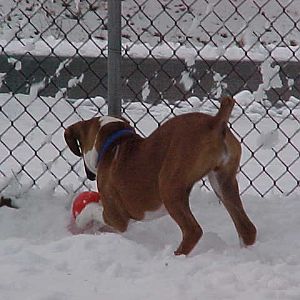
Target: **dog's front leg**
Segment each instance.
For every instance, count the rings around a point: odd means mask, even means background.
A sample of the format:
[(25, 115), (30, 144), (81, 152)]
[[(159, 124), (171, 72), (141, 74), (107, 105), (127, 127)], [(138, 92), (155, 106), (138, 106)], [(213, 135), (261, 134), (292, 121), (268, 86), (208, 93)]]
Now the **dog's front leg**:
[(122, 206), (116, 203), (120, 203), (115, 193), (114, 198), (111, 197), (107, 198), (103, 197), (102, 201), (103, 207), (103, 217), (104, 223), (116, 231), (121, 232), (125, 232), (127, 229), (130, 219), (130, 217), (127, 212), (123, 209), (122, 210)]
[(182, 241), (178, 248), (174, 253), (176, 255), (186, 255), (190, 253), (197, 243), (201, 237), (203, 233), (201, 228), (192, 213), (190, 209), (189, 202), (189, 197), (190, 189), (188, 190), (185, 188), (174, 188), (174, 181), (171, 183), (161, 183), (161, 196), (164, 204), (171, 217), (172, 217), (179, 226), (182, 232)]

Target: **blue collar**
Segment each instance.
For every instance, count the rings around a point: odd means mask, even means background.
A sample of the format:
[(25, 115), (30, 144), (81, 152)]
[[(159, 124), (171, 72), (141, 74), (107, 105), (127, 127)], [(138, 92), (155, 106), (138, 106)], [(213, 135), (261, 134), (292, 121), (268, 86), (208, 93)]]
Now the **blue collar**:
[(124, 136), (127, 136), (135, 133), (134, 129), (132, 128), (126, 128), (124, 129), (123, 129), (116, 131), (107, 137), (102, 146), (98, 154), (98, 157), (97, 164), (99, 164), (105, 154), (110, 147), (115, 141)]

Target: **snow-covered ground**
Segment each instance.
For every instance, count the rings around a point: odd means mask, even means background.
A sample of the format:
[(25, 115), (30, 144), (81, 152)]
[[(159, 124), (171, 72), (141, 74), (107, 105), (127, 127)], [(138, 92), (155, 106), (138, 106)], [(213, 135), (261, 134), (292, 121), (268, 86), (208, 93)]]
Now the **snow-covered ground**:
[[(298, 0), (252, 0), (248, 1), (240, 0), (221, 0), (215, 1), (209, 0), (170, 0), (151, 1), (137, 0), (123, 0), (122, 5), (122, 21), (123, 29), (122, 33), (124, 42), (136, 42), (139, 36), (142, 42), (148, 42), (153, 46), (161, 42), (162, 35), (167, 42), (179, 42), (185, 44), (201, 45), (209, 43), (216, 46), (238, 44), (242, 46), (250, 47), (257, 43), (261, 43), (265, 45), (298, 46), (300, 34), (297, 25), (299, 18), (300, 6)], [(37, 38), (51, 36), (59, 40), (67, 34), (69, 42), (83, 42), (90, 39), (90, 35), (99, 40), (107, 40), (107, 1), (51, 0), (32, 0), (22, 1), (0, 0), (0, 27), (3, 39), (8, 41), (16, 35), (21, 39), (26, 38)]]
[[(122, 34), (123, 52), (125, 56), (136, 57), (169, 57), (173, 56), (175, 50), (178, 57), (184, 57), (187, 52), (205, 59), (227, 58), (240, 60), (249, 58), (262, 61), (271, 54), (277, 60), (299, 60), (299, 47), (300, 33), (298, 26), (300, 11), (299, 1), (295, 0), (249, 0), (221, 0), (215, 1), (209, 0), (179, 0), (165, 1), (123, 0), (122, 5)], [(14, 1), (10, 0), (0, 0), (0, 44), (7, 55), (31, 53), (33, 55), (66, 55), (101, 56), (107, 52), (107, 1), (41, 0)]]
[(1, 241), (0, 254), (0, 299), (7, 300), (27, 299), (34, 300), (77, 300), (120, 299), (137, 300), (144, 299), (179, 300), (184, 298), (190, 300), (195, 299), (217, 300), (221, 299), (236, 300), (267, 300), (272, 299), (289, 300), (298, 300), (300, 296), (300, 276), (299, 237), (300, 223), (299, 214), (300, 206), (299, 195), (284, 197), (274, 196), (264, 199), (248, 195), (243, 198), (246, 209), (258, 229), (258, 240), (254, 246), (247, 248), (240, 248), (236, 234), (229, 217), (214, 195), (195, 187), (191, 196), (192, 210), (205, 231), (203, 237), (189, 257), (176, 257), (172, 254), (180, 239), (179, 229), (169, 216), (145, 223), (133, 223), (126, 234), (101, 233), (97, 235), (71, 235), (67, 228), (70, 217), (68, 198), (46, 190), (34, 191), (22, 196), (17, 203), (22, 207), (18, 210), (0, 208), (0, 237)]
[[(298, 185), (300, 176), (299, 150), (300, 146), (300, 101), (294, 98), (273, 108), (265, 98), (265, 91), (281, 84), (278, 80), (278, 71), (267, 58), (270, 54), (276, 60), (289, 60), (298, 57), (299, 30), (293, 29), (299, 18), (300, 6), (298, 1), (267, 0), (247, 1), (242, 0), (198, 1), (160, 1), (166, 5), (166, 13), (161, 13), (161, 7), (156, 1), (126, 0), (123, 2), (124, 21), (131, 25), (123, 29), (123, 54), (143, 58), (151, 52), (156, 58), (172, 56), (174, 52), (190, 66), (200, 56), (206, 59), (226, 58), (240, 60), (247, 53), (250, 58), (266, 62), (262, 68), (263, 82), (257, 92), (243, 91), (236, 96), (237, 104), (230, 120), (232, 128), (243, 142), (242, 170), (238, 178), (246, 211), (258, 229), (258, 237), (255, 245), (248, 248), (240, 248), (234, 227), (224, 208), (213, 193), (197, 184), (190, 195), (192, 210), (204, 230), (204, 235), (189, 257), (175, 257), (173, 253), (181, 238), (179, 229), (168, 215), (152, 221), (133, 223), (125, 234), (104, 233), (73, 235), (70, 231), (72, 198), (78, 189), (95, 189), (95, 185), (85, 179), (82, 164), (66, 147), (63, 137), (63, 128), (82, 118), (86, 119), (98, 114), (107, 114), (107, 107), (103, 98), (86, 99), (75, 101), (63, 98), (60, 90), (55, 97), (36, 97), (46, 81), (31, 86), (29, 95), (0, 94), (0, 194), (12, 197), (19, 210), (0, 207), (0, 300), (71, 300), (156, 299), (254, 300), (300, 300), (300, 217), (300, 189)], [(76, 16), (79, 11), (85, 15), (79, 20), (68, 11), (62, 12), (61, 1), (12, 1), (0, 0), (0, 44), (9, 61), (17, 71), (22, 71), (22, 63), (14, 59), (14, 55), (28, 52), (34, 55), (73, 55), (77, 53), (90, 56), (107, 54), (106, 27), (97, 16), (106, 18), (107, 1), (94, 2), (97, 7), (88, 10), (86, 1), (72, 1), (70, 8)], [(215, 113), (218, 102), (193, 97), (175, 106), (124, 103), (125, 114), (143, 135), (147, 135), (157, 128), (157, 121), (163, 121), (177, 114), (193, 111)], [(144, 12), (154, 21), (151, 25), (143, 12), (137, 12), (138, 3), (143, 3)], [(146, 45), (133, 45), (137, 32)], [(161, 45), (157, 28), (169, 42)], [(55, 24), (69, 32), (67, 40), (62, 40), (64, 35)], [(59, 77), (61, 70), (68, 61), (64, 61), (53, 76)], [(183, 84), (188, 88), (191, 78), (182, 76)], [(70, 85), (80, 83), (80, 78), (71, 78)], [(7, 75), (0, 70), (0, 85)], [(143, 98), (147, 98), (147, 84), (143, 89)], [(37, 186), (32, 189), (32, 179), (36, 180)], [(178, 27), (171, 29), (176, 19)], [(199, 48), (191, 47), (190, 41)]]
[[(19, 143), (19, 147), (12, 152), (23, 162), (29, 161), (25, 169), (32, 177), (44, 174), (38, 181), (40, 188), (26, 189), (26, 176), (19, 172), (17, 163), (11, 158), (1, 165), (1, 169), (8, 177), (0, 177), (0, 186), (9, 185), (4, 191), (4, 195), (11, 196), (20, 208), (16, 210), (5, 207), (0, 208), (0, 300), (28, 299), (33, 300), (129, 299), (201, 299), (212, 300), (225, 299), (298, 300), (300, 296), (300, 261), (299, 250), (300, 212), (299, 187), (289, 196), (278, 193), (278, 188), (287, 191), (296, 184), (277, 158), (270, 162), (274, 156), (274, 149), (279, 150), (279, 157), (286, 162), (295, 160), (298, 155), (290, 144), (284, 146), (289, 136), (294, 146), (299, 149), (299, 100), (292, 98), (289, 104), (294, 116), (287, 116), (288, 108), (270, 108), (271, 117), (266, 117), (258, 102), (251, 103), (253, 95), (245, 91), (236, 96), (237, 103), (230, 121), (236, 133), (244, 136), (243, 161), (246, 174), (252, 179), (263, 169), (255, 161), (247, 148), (257, 151), (255, 155), (261, 164), (268, 164), (267, 169), (274, 178), (280, 177), (277, 188), (272, 188), (265, 198), (261, 198), (249, 186), (248, 179), (240, 172), (239, 181), (242, 189), (246, 190), (242, 197), (246, 210), (258, 229), (257, 244), (248, 248), (240, 248), (234, 227), (227, 213), (214, 194), (196, 184), (191, 195), (192, 210), (204, 230), (204, 236), (189, 257), (174, 257), (173, 252), (181, 239), (179, 229), (168, 215), (154, 221), (133, 223), (125, 234), (105, 233), (74, 235), (68, 230), (71, 218), (70, 208), (74, 192), (80, 185), (81, 178), (74, 174), (64, 177), (60, 182), (69, 193), (58, 188), (53, 176), (63, 177), (70, 169), (70, 164), (78, 161), (64, 145), (61, 124), (67, 126), (82, 117), (86, 119), (98, 113), (98, 107), (102, 106), (101, 113), (106, 114), (107, 109), (102, 98), (72, 102), (53, 98), (38, 98), (33, 100), (32, 96), (16, 95), (24, 107), (20, 106), (6, 95), (1, 95), (1, 157), (8, 155), (2, 143), (13, 147)], [(148, 115), (143, 116), (147, 109), (138, 103), (131, 103), (125, 111), (137, 125), (138, 129), (146, 136), (157, 127), (156, 121)], [(194, 111), (215, 112), (217, 103), (205, 102), (196, 98), (191, 98), (192, 107), (183, 103), (173, 111), (178, 114)], [(171, 116), (171, 109), (162, 104), (148, 108), (155, 118), (161, 121)], [(274, 184), (267, 175), (263, 174), (254, 183), (262, 192)], [(300, 178), (299, 159), (292, 168), (295, 177)], [(82, 165), (80, 160), (74, 169), (83, 176)], [(280, 123), (287, 137), (277, 127), (273, 119)], [(15, 128), (4, 133), (13, 119)], [(38, 150), (37, 156), (29, 149), (29, 144)], [(23, 143), (19, 132), (27, 136)], [(247, 135), (254, 123), (257, 128)], [(52, 106), (52, 111), (56, 117), (50, 113), (48, 106)], [(87, 183), (91, 189), (95, 189), (94, 185)], [(32, 117), (38, 120), (38, 128)]]

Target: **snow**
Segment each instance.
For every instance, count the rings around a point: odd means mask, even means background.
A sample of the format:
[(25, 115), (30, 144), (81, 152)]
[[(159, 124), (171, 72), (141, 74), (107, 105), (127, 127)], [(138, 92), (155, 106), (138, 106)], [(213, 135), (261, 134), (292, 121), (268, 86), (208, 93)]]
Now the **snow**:
[(150, 91), (149, 82), (147, 79), (143, 85), (142, 90), (142, 98), (145, 103), (147, 99), (147, 98), (150, 94)]
[(29, 92), (31, 99), (31, 101), (33, 101), (37, 99), (39, 91), (43, 90), (45, 88), (46, 84), (46, 83), (45, 79), (40, 82), (34, 83), (30, 86), (30, 92)]
[(19, 71), (22, 69), (22, 65), (21, 62), (14, 58), (10, 57), (9, 59), (8, 57), (8, 63), (12, 64), (14, 66), (15, 70)]
[[(17, 129), (23, 132), (33, 131), (30, 141), (33, 147), (43, 146), (38, 153), (48, 168), (42, 180), (37, 180), (41, 187), (31, 188), (24, 174), (11, 162), (2, 164), (1, 168), (7, 175), (13, 171), (13, 175), (0, 178), (0, 187), (8, 186), (3, 193), (13, 198), (18, 210), (5, 207), (0, 208), (0, 280), (1, 299), (59, 300), (66, 299), (145, 299), (225, 299), (256, 299), (260, 300), (279, 299), (298, 299), (300, 295), (300, 263), (299, 250), (300, 212), (299, 187), (289, 196), (277, 192), (275, 187), (263, 199), (252, 190), (243, 174), (239, 174), (240, 188), (247, 191), (242, 195), (244, 207), (259, 231), (256, 245), (246, 248), (241, 248), (232, 222), (225, 209), (214, 194), (197, 184), (194, 188), (190, 197), (192, 210), (204, 230), (204, 235), (196, 247), (188, 257), (175, 257), (173, 253), (181, 239), (180, 229), (168, 215), (145, 222), (133, 222), (125, 234), (96, 231), (88, 231), (82, 234), (73, 230), (74, 223), (71, 218), (71, 206), (75, 191), (84, 179), (82, 160), (75, 166), (76, 174), (61, 180), (67, 193), (57, 188), (57, 181), (51, 178), (51, 174), (61, 176), (70, 169), (65, 160), (74, 164), (78, 160), (67, 149), (60, 154), (51, 149), (51, 141), (61, 150), (65, 147), (62, 135), (61, 123), (44, 114), (44, 103), (50, 106), (64, 125), (73, 123), (82, 117), (86, 119), (98, 113), (98, 106), (102, 115), (108, 112), (104, 99), (100, 98), (71, 101), (58, 101), (52, 98), (40, 97), (33, 101), (31, 96), (16, 95), (33, 117), (39, 119), (44, 116), (39, 125), (42, 131), (33, 126), (16, 105), (9, 106), (7, 100), (11, 96), (2, 94), (0, 98), (2, 109), (8, 119), (0, 118), (1, 128), (8, 128), (10, 120), (18, 118)], [(272, 176), (284, 176), (277, 182), (279, 189), (284, 190), (293, 185), (288, 173), (281, 170), (280, 161), (269, 161), (274, 149), (282, 148), (286, 138), (271, 119), (267, 117), (257, 108), (258, 102), (252, 102), (254, 95), (247, 90), (236, 95), (237, 104), (234, 109), (231, 121), (234, 130), (241, 135), (249, 131), (249, 125), (260, 117), (256, 127), (259, 131), (247, 136), (244, 141), (242, 164), (252, 156), (247, 147), (262, 148), (256, 154), (261, 163), (270, 163), (267, 168)], [(147, 110), (160, 121), (171, 117), (169, 108), (163, 104), (152, 106), (147, 104), (131, 103), (125, 112), (135, 121), (140, 120), (137, 127), (146, 136), (158, 126), (149, 115), (143, 116)], [(284, 124), (284, 131), (299, 149), (299, 123), (291, 115), (287, 120), (278, 108), (272, 107), (273, 117)], [(205, 111), (212, 114), (216, 112), (216, 104), (193, 97), (188, 99), (192, 106), (186, 103), (172, 109), (177, 114), (193, 111)], [(258, 169), (254, 160), (244, 166), (248, 176), (255, 177)], [(7, 144), (20, 143), (17, 134), (3, 135), (0, 139)], [(258, 188), (269, 188), (268, 176), (263, 173), (255, 183)], [(283, 160), (294, 160), (294, 150), (289, 145), (280, 155)], [(294, 115), (299, 115), (299, 100), (292, 97), (288, 104)], [(41, 162), (33, 161), (27, 169), (33, 177), (41, 167)], [(299, 178), (299, 161), (292, 172)], [(95, 184), (85, 182), (90, 189), (95, 190)], [(259, 141), (264, 141), (264, 148), (259, 145)], [(24, 144), (23, 156), (28, 151)], [(88, 216), (98, 214), (88, 211)], [(276, 138), (272, 137), (272, 132), (276, 132)], [(293, 136), (298, 129), (298, 137)]]
[[(200, 45), (208, 43), (227, 46), (235, 42), (243, 39), (247, 28), (252, 35), (253, 43), (261, 42), (266, 45), (273, 43), (277, 45), (287, 45), (296, 44), (299, 39), (299, 32), (295, 24), (298, 20), (299, 12), (299, 6), (297, 1), (266, 0), (246, 1), (242, 0), (230, 1), (226, 0), (214, 1), (201, 0), (195, 1), (190, 0), (182, 1), (178, 0), (164, 1), (127, 0), (122, 2), (122, 10), (123, 14), (122, 25), (126, 24), (131, 26), (124, 26), (123, 33), (123, 41), (135, 42), (138, 35), (142, 42), (148, 42), (151, 46), (159, 43), (161, 37), (157, 34), (158, 30), (170, 42), (179, 41), (188, 45), (188, 41)], [(89, 34), (100, 40), (107, 38), (107, 1), (92, 2), (73, 0), (66, 10), (61, 1), (48, 1), (38, 2), (29, 0), (17, 5), (12, 1), (1, 1), (1, 11), (6, 20), (2, 27), (3, 33), (7, 38), (13, 36), (17, 33), (20, 38), (35, 38), (35, 35), (52, 36), (58, 39), (63, 36), (64, 32), (68, 33), (68, 41), (77, 42), (88, 40)], [(52, 24), (54, 18), (56, 24)], [(213, 35), (213, 39), (208, 38)]]
[[(200, 60), (247, 60), (262, 62), (271, 56), (276, 61), (285, 61), (298, 62), (300, 59), (300, 49), (298, 46), (283, 47), (276, 47), (272, 45), (259, 45), (254, 48), (253, 47), (246, 53), (247, 50), (234, 45), (227, 46), (221, 45), (217, 47), (209, 44), (196, 48), (192, 48), (177, 42), (168, 42), (168, 44), (157, 44), (154, 49), (149, 43), (139, 44), (135, 44), (124, 42), (122, 45), (122, 53), (123, 57), (140, 58), (144, 58), (152, 56), (158, 59), (175, 59), (179, 58), (183, 60), (188, 56)], [(48, 56), (75, 57), (79, 55), (85, 57), (107, 57), (108, 50), (106, 41), (98, 40), (93, 38), (84, 42), (75, 42), (71, 44), (67, 41), (62, 39), (55, 39), (52, 37), (45, 37), (44, 40), (39, 40), (34, 44), (34, 48), (28, 48), (26, 45), (33, 43), (32, 39), (25, 39), (21, 41), (12, 41), (8, 43), (6, 40), (2, 40), (0, 35), (0, 47), (5, 48), (5, 54), (12, 56), (29, 54), (35, 56)], [(173, 56), (176, 51), (176, 57)]]
[(82, 83), (84, 76), (84, 74), (81, 74), (78, 78), (76, 77), (71, 78), (68, 82), (68, 88), (71, 88), (76, 86), (80, 83)]
[[(57, 92), (55, 98), (37, 95), (52, 78), (33, 84), (28, 95), (0, 94), (0, 162), (0, 194), (12, 198), (19, 209), (0, 207), (0, 300), (66, 300), (99, 299), (150, 300), (189, 299), (300, 300), (300, 217), (299, 160), (300, 138), (300, 100), (294, 97), (283, 103), (279, 100), (275, 107), (267, 100), (265, 91), (282, 85), (277, 66), (271, 62), (283, 60), (299, 61), (300, 57), (299, 46), (281, 47), (299, 41), (299, 30), (293, 28), (300, 11), (297, 1), (280, 1), (281, 7), (273, 1), (236, 1), (238, 9), (223, 29), (219, 21), (228, 17), (233, 1), (210, 2), (206, 1), (172, 1), (167, 4), (170, 18), (163, 14), (156, 1), (127, 0), (123, 2), (124, 15), (131, 15), (131, 27), (125, 28), (129, 41), (123, 40), (123, 55), (133, 57), (173, 58), (174, 53), (186, 62), (187, 70), (182, 75), (181, 82), (187, 91), (192, 88), (193, 67), (196, 59), (251, 59), (262, 62), (261, 70), (263, 81), (257, 92), (243, 91), (234, 96), (237, 102), (230, 119), (231, 127), (239, 139), (243, 139), (242, 171), (237, 175), (245, 209), (258, 230), (257, 242), (251, 247), (241, 248), (232, 222), (226, 211), (213, 193), (202, 187), (201, 183), (195, 185), (190, 197), (192, 211), (204, 230), (203, 237), (188, 257), (177, 257), (172, 254), (181, 240), (180, 230), (168, 214), (158, 219), (132, 223), (124, 234), (91, 230), (80, 234), (74, 230), (74, 221), (71, 217), (72, 200), (80, 189), (96, 190), (95, 183), (86, 180), (82, 162), (67, 149), (63, 137), (63, 128), (79, 120), (107, 114), (106, 100), (100, 97), (79, 100), (65, 99), (66, 87)], [(59, 9), (60, 1), (46, 1), (42, 11), (38, 2), (29, 11), (30, 1), (17, 1), (23, 11), (15, 10), (8, 23), (1, 23), (0, 47), (16, 71), (22, 71), (22, 63), (13, 57), (21, 54), (70, 56), (77, 55), (96, 57), (108, 55), (105, 29), (94, 27), (100, 23), (96, 15), (86, 11), (86, 2), (75, 0), (72, 7), (75, 13), (83, 12), (85, 16), (80, 22), (84, 29)], [(168, 107), (164, 102), (155, 106), (145, 103), (123, 103), (125, 114), (137, 128), (140, 134), (147, 136), (162, 122), (175, 115), (196, 111), (215, 114), (219, 102), (193, 97)], [(167, 34), (168, 43), (157, 44), (157, 37), (147, 18), (136, 11), (141, 2), (146, 13), (153, 17), (158, 15), (153, 25)], [(214, 73), (216, 85), (210, 93), (217, 98), (226, 87), (220, 74)], [(68, 39), (63, 41), (61, 32), (56, 28), (47, 29), (51, 20), (48, 16), (57, 16), (56, 21), (68, 33)], [(16, 4), (11, 1), (0, 1), (1, 16), (7, 16)], [(170, 30), (173, 18), (180, 27), (182, 36), (188, 36), (197, 47), (191, 47), (176, 30)], [(244, 43), (242, 47), (235, 44), (230, 33), (225, 39), (222, 34), (225, 27)], [(64, 59), (53, 76), (58, 77), (72, 59)], [(141, 38), (145, 45), (130, 43), (145, 28), (149, 29)], [(82, 224), (99, 213), (98, 209), (86, 211)], [(100, 0), (98, 14), (103, 18), (108, 3)], [(142, 86), (142, 97), (145, 101), (149, 95), (149, 81)], [(82, 77), (73, 77), (68, 83), (69, 88), (82, 82)], [(186, 11), (190, 3), (189, 13), (178, 19), (176, 10)], [(0, 73), (0, 86), (5, 80), (6, 73)], [(294, 86), (294, 80), (287, 78), (289, 87)], [(207, 33), (214, 35), (213, 39), (207, 42)], [(93, 37), (86, 40), (89, 31), (93, 31)], [(33, 28), (40, 32), (32, 37)], [(31, 176), (38, 185), (33, 188)], [(282, 15), (283, 10), (289, 13), (289, 17)], [(21, 169), (19, 162), (27, 166)], [(265, 196), (260, 198), (258, 191)], [(13, 39), (18, 34), (19, 40)]]
[(298, 195), (286, 197), (275, 196), (264, 199), (248, 195), (243, 198), (247, 211), (259, 230), (257, 244), (248, 248), (240, 248), (233, 226), (226, 212), (212, 193), (203, 191), (196, 185), (191, 196), (192, 210), (204, 229), (204, 236), (189, 257), (175, 257), (172, 253), (180, 239), (179, 230), (168, 215), (153, 221), (133, 223), (126, 234), (105, 233), (73, 235), (67, 230), (70, 214), (68, 197), (56, 194), (49, 191), (32, 191), (18, 199), (19, 210), (0, 208), (0, 237), (1, 241), (0, 256), (1, 298), (6, 299), (84, 299), (160, 299), (200, 299), (256, 299), (260, 300), (277, 299), (297, 299), (300, 294), (300, 260), (298, 252), (300, 241), (297, 237), (300, 229), (299, 213), (300, 204)]
[(258, 140), (258, 145), (263, 147), (265, 149), (271, 149), (278, 144), (279, 135), (278, 130), (274, 130), (270, 131), (262, 133), (261, 134)]
[[(297, 24), (300, 12), (298, 1), (264, 0), (250, 1), (238, 0), (234, 1), (224, 0), (214, 1), (200, 0), (196, 1), (188, 0), (183, 2), (179, 0), (166, 1), (159, 1), (127, 0), (122, 2), (122, 35), (123, 56), (144, 57), (171, 58), (176, 50), (176, 56), (184, 60), (187, 55), (205, 59), (249, 59), (263, 61), (271, 55), (276, 61), (283, 60), (299, 61), (299, 47), (298, 43), (300, 36)], [(88, 56), (97, 57), (107, 55), (107, 1), (101, 1), (90, 4), (86, 1), (73, 0), (67, 8), (60, 0), (55, 1), (47, 0), (39, 2), (33, 0), (23, 1), (0, 0), (1, 19), (0, 24), (0, 45), (7, 55), (19, 55), (28, 53), (32, 55)], [(167, 43), (160, 43), (162, 34)]]
[(3, 82), (6, 75), (6, 73), (0, 73), (0, 89), (2, 86)]
[(187, 71), (183, 71), (181, 75), (182, 75), (181, 78), (180, 83), (183, 84), (184, 87), (186, 91), (189, 91), (192, 87), (194, 83), (194, 81), (192, 77), (191, 76), (190, 77), (191, 73)]

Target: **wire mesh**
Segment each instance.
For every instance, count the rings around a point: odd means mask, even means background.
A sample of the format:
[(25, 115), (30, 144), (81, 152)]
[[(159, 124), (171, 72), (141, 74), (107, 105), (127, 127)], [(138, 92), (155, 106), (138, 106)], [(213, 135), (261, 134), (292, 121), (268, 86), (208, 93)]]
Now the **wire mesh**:
[[(299, 189), (300, 172), (299, 93), (299, 25), (300, 5), (297, 1), (263, 0), (250, 1), (246, 0), (123, 0), (122, 5), (122, 83), (123, 113), (134, 125), (142, 135), (146, 135), (167, 119), (183, 111), (213, 111), (217, 104), (215, 100), (226, 94), (234, 95), (247, 90), (250, 101), (239, 102), (230, 122), (231, 127), (242, 143), (244, 153), (239, 176), (242, 182), (241, 193), (253, 191), (261, 196), (275, 192), (291, 194)], [(48, 186), (51, 179), (55, 188), (67, 191), (91, 186), (82, 172), (82, 162), (69, 154), (63, 139), (63, 129), (74, 121), (100, 114), (107, 114), (107, 19), (107, 1), (91, 0), (28, 0), (24, 1), (1, 1), (0, 6), (0, 42), (1, 46), (0, 89), (1, 108), (0, 113), (0, 174), (3, 178), (0, 191), (9, 190), (17, 184), (22, 186), (22, 191), (35, 187)], [(261, 143), (252, 143), (261, 138)], [(273, 145), (274, 140), (281, 141)], [(143, 124), (148, 124), (147, 131)]]

